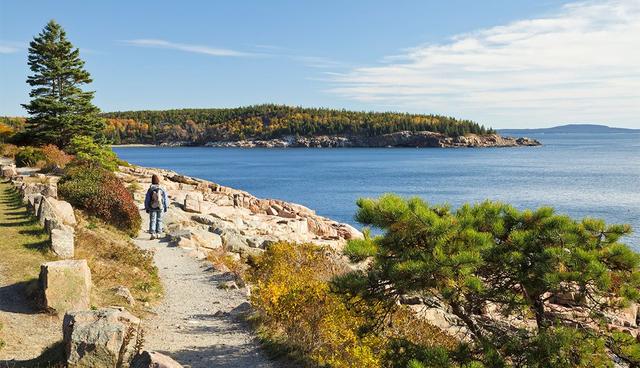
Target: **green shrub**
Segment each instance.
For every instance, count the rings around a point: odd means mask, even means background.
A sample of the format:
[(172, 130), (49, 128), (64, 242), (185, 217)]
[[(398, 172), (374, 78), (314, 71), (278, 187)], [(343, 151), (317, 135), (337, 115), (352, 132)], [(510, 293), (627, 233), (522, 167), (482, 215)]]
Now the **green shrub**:
[(113, 174), (94, 161), (81, 161), (67, 167), (65, 174), (58, 185), (58, 194), (73, 205), (83, 209), (88, 213), (102, 219), (106, 222), (133, 236), (137, 234), (140, 228), (141, 222), (140, 214), (131, 194), (127, 189), (122, 181)]
[(76, 157), (80, 160), (93, 162), (101, 166), (110, 171), (114, 171), (117, 169), (119, 162), (117, 155), (113, 152), (109, 146), (101, 145), (97, 143), (90, 136), (76, 136), (71, 139), (70, 144), (68, 148), (69, 152), (76, 155)]
[(42, 151), (38, 148), (28, 146), (20, 149), (15, 155), (15, 159), (17, 167), (31, 167), (35, 166), (39, 163), (45, 162), (46, 158)]

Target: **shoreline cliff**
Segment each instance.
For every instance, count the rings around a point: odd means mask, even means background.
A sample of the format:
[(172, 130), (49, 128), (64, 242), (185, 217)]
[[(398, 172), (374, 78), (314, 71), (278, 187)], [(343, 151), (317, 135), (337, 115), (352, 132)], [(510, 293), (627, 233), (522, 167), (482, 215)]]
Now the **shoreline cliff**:
[(217, 141), (202, 143), (187, 141), (164, 141), (156, 145), (148, 144), (136, 144), (114, 145), (114, 147), (122, 146), (137, 147), (160, 146), (201, 146), (217, 148), (479, 148), (502, 147), (531, 147), (543, 145), (538, 140), (526, 137), (511, 137), (494, 134), (483, 135), (469, 134), (463, 136), (449, 137), (437, 132), (423, 131), (412, 132), (407, 130), (393, 133), (375, 136), (340, 136), (336, 135), (300, 136), (285, 136), (281, 138), (265, 139), (253, 139)]
[(209, 142), (204, 146), (215, 147), (236, 147), (251, 148), (255, 147), (270, 148), (375, 148), (395, 147), (430, 148), (467, 148), (537, 146), (542, 145), (539, 141), (525, 137), (516, 138), (502, 136), (495, 134), (481, 135), (475, 134), (453, 137), (448, 137), (441, 133), (426, 131), (402, 131), (376, 136), (332, 136), (326, 135), (307, 137), (288, 136), (280, 139), (260, 140), (247, 140), (220, 142)]

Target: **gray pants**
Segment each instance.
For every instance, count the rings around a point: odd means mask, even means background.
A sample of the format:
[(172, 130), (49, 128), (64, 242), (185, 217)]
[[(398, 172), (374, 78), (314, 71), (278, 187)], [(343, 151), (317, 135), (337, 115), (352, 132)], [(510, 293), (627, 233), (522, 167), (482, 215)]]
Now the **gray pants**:
[(153, 210), (149, 212), (150, 218), (149, 229), (149, 233), (154, 234), (158, 234), (162, 232), (163, 228), (162, 217), (163, 215), (162, 210)]

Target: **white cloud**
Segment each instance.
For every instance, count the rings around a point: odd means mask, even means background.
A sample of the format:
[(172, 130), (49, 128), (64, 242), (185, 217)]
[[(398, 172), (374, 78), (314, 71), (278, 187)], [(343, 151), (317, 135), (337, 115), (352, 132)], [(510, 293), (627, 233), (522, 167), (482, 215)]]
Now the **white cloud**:
[(554, 123), (572, 121), (592, 121), (617, 123), (629, 126), (640, 126), (640, 0), (604, 0), (573, 3), (565, 6), (553, 15), (520, 21), (453, 37), (447, 43), (423, 45), (407, 50), (403, 54), (387, 57), (380, 65), (354, 68), (345, 73), (330, 73), (329, 78), (335, 85), (328, 90), (343, 97), (374, 105), (385, 105), (407, 110), (436, 112), (473, 119), (496, 126), (548, 125)]
[(266, 53), (261, 55), (269, 57), (283, 58), (291, 60), (311, 68), (326, 69), (346, 68), (348, 64), (325, 56), (305, 55), (300, 54), (295, 50), (285, 47), (266, 44), (258, 44), (253, 47), (264, 50)]
[(0, 54), (8, 54), (17, 52), (25, 48), (25, 45), (22, 43), (10, 41), (1, 41), (0, 39)]
[(346, 64), (342, 62), (334, 60), (330, 58), (318, 56), (300, 56), (293, 55), (288, 56), (293, 60), (301, 63), (306, 66), (314, 68), (326, 69), (330, 69), (344, 67)]
[(231, 57), (237, 57), (254, 56), (254, 54), (247, 53), (229, 49), (219, 48), (215, 48), (207, 46), (190, 44), (176, 43), (164, 40), (156, 39), (134, 39), (121, 41), (128, 45), (133, 46), (155, 48), (172, 49), (187, 52), (203, 54), (212, 56)]

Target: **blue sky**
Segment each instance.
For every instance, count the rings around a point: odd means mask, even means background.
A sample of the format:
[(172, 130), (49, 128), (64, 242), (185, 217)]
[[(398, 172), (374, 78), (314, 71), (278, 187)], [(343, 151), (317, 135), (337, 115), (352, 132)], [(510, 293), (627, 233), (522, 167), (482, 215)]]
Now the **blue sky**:
[(596, 122), (640, 128), (640, 0), (602, 0), (577, 2), (553, 0), (345, 1), (84, 1), (0, 1), (0, 115), (25, 115), (19, 104), (28, 101), (26, 54), (28, 43), (52, 17), (64, 26), (71, 41), (78, 47), (95, 82), (89, 87), (96, 91), (95, 103), (104, 111), (198, 107), (228, 107), (271, 102), (296, 105), (384, 111), (388, 110), (443, 114), (470, 119), (495, 127), (542, 127), (567, 122)]

